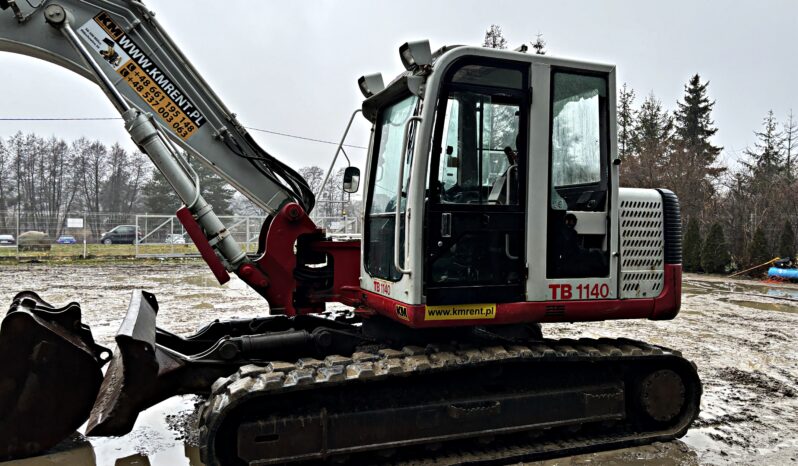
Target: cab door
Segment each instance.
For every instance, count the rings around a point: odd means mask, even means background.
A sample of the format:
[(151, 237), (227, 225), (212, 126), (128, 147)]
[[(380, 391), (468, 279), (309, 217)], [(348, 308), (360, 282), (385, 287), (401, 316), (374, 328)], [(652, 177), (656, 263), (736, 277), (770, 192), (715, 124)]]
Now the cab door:
[[(548, 232), (547, 277), (551, 279), (563, 279), (610, 278), (610, 248), (611, 212), (610, 185), (609, 91), (606, 74), (554, 68), (551, 75), (550, 157), (549, 200), (547, 208)], [(607, 298), (612, 287), (606, 280), (566, 281), (565, 284), (572, 283), (582, 284), (581, 298)], [(603, 292), (583, 293), (585, 287)]]
[(527, 136), (529, 105), (528, 64), (514, 62), (471, 59), (454, 63), (446, 74), (437, 105), (429, 183), (429, 193), (425, 208), (425, 260), (424, 289), (428, 305), (489, 302), (516, 302), (525, 300), (526, 261), (525, 240), (526, 208)]

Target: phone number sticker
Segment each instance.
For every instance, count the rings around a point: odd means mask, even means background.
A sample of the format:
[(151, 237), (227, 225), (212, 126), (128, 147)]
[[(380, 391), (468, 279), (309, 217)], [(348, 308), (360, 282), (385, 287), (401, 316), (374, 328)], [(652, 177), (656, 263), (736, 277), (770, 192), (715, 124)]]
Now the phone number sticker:
[(167, 127), (184, 140), (192, 136), (205, 122), (205, 118), (194, 103), (174, 80), (129, 36), (125, 30), (118, 26), (109, 13), (102, 11), (77, 30), (84, 40), (104, 61), (108, 63), (155, 113)]
[(119, 72), (136, 92), (176, 134), (185, 140), (193, 134), (197, 128), (196, 124), (181, 110), (179, 106), (162, 91), (136, 64), (131, 61), (124, 65)]

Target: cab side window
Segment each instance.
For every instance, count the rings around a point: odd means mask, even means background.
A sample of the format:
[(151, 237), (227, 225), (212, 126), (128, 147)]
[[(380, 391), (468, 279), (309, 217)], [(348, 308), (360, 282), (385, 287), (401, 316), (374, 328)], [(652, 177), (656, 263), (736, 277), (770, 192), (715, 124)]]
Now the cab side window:
[(603, 232), (583, 232), (579, 220), (580, 215), (592, 218), (607, 212), (608, 196), (609, 141), (608, 134), (608, 90), (605, 76), (569, 72), (564, 70), (555, 70), (552, 76), (551, 116), (550, 125), (550, 181), (548, 215), (548, 253), (547, 276), (553, 278), (603, 277), (609, 274), (609, 233), (606, 228)]
[(444, 140), (445, 150), (439, 165), (438, 176), (441, 203), (472, 204), (518, 204), (518, 184), (517, 169), (520, 102), (511, 98), (480, 93), (455, 91), (449, 95), (444, 124)]

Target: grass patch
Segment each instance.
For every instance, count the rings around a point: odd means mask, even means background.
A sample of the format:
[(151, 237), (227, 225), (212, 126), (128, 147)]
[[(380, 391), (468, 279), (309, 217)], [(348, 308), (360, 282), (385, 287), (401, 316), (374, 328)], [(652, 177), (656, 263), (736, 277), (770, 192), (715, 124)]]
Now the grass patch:
[[(114, 244), (110, 245), (98, 244), (86, 244), (86, 258), (83, 257), (84, 248), (83, 244), (52, 244), (50, 250), (26, 251), (17, 251), (17, 247), (0, 247), (0, 261), (5, 263), (34, 261), (68, 263), (75, 263), (144, 260), (163, 260), (156, 257), (136, 257), (137, 253), (136, 245), (128, 244)], [(187, 244), (138, 244), (138, 254), (145, 256), (162, 256), (169, 259), (185, 259), (192, 260), (198, 258), (199, 252), (193, 243)], [(256, 244), (240, 244), (249, 253), (254, 253), (258, 249)]]
[[(21, 251), (17, 252), (16, 248), (10, 247), (0, 249), (0, 257), (31, 257), (35, 258), (42, 257), (46, 258), (73, 257), (83, 257), (84, 248), (82, 244), (53, 244), (49, 251)], [(86, 249), (87, 257), (136, 257), (136, 246), (127, 244), (114, 244), (110, 245), (98, 244), (87, 244)], [(192, 244), (140, 244), (138, 248), (138, 254), (198, 254), (197, 248)]]

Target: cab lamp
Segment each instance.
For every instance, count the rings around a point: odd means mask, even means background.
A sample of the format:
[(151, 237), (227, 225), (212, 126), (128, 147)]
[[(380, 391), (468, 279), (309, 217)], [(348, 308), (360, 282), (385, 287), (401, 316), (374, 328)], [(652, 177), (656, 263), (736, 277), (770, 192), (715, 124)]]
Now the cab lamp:
[(362, 76), (358, 79), (358, 85), (362, 94), (363, 94), (366, 99), (382, 91), (385, 87), (383, 79), (380, 73), (371, 74)]
[(407, 42), (401, 46), (399, 50), (401, 60), (406, 70), (413, 71), (422, 66), (428, 66), (432, 64), (432, 55), (430, 45), (428, 40), (424, 40), (420, 41), (413, 41)]

